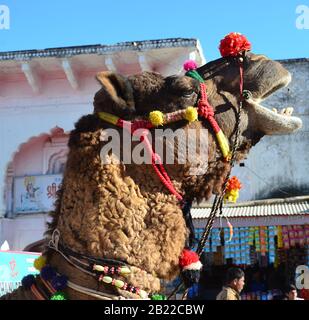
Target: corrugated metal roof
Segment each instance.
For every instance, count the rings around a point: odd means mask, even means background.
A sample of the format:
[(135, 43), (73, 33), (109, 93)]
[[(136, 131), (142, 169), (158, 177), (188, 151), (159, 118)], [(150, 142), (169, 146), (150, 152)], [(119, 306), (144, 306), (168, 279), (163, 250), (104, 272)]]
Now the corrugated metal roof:
[[(305, 215), (309, 215), (309, 195), (304, 197), (298, 197), (282, 199), (277, 199), (261, 200), (244, 203), (239, 204), (227, 205), (223, 207), (223, 212), (224, 216), (229, 217), (253, 217), (276, 216), (282, 216)], [(211, 206), (207, 205), (203, 205), (205, 206), (193, 207), (191, 210), (192, 218), (199, 219), (208, 218), (211, 211)]]

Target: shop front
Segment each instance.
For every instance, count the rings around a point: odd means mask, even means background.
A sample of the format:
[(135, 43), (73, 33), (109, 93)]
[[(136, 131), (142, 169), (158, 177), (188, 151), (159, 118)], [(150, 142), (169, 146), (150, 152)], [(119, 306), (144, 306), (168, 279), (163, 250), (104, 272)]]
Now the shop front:
[[(234, 205), (229, 205), (223, 209), (223, 215), (217, 219), (201, 258), (204, 265), (199, 286), (191, 291), (191, 297), (201, 299), (214, 299), (224, 283), (225, 275), (228, 268), (232, 266), (238, 266), (245, 271), (246, 284), (242, 294), (242, 300), (266, 300), (281, 299), (286, 286), (291, 283), (298, 285), (300, 295), (306, 295), (304, 281), (297, 281), (298, 271), (309, 266), (309, 196), (284, 199), (263, 200)], [(209, 213), (211, 209), (205, 206), (193, 208), (192, 210), (197, 240), (201, 237)]]

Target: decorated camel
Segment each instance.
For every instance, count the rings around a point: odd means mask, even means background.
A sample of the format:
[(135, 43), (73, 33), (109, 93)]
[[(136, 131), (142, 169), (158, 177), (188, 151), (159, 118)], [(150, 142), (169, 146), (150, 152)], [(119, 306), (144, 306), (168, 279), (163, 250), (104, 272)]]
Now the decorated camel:
[[(292, 116), (289, 108), (282, 114), (263, 107), (261, 101), (290, 82), (291, 76), (279, 63), (250, 52), (250, 44), (244, 36), (232, 32), (221, 41), (220, 50), (223, 57), (198, 68), (191, 62), (186, 63), (186, 75), (164, 77), (158, 73), (146, 72), (126, 77), (110, 72), (101, 72), (96, 76), (102, 87), (95, 95), (93, 113), (82, 117), (76, 124), (70, 135), (68, 157), (62, 185), (46, 238), (46, 250), (34, 265), (40, 271), (40, 275), (24, 277), (21, 288), (1, 298), (8, 299), (148, 299), (160, 292), (160, 279), (171, 280), (181, 273), (190, 277), (190, 272), (199, 270), (201, 265), (196, 254), (189, 250), (193, 237), (193, 229), (188, 208), (193, 201), (208, 200), (214, 194), (221, 194), (233, 162), (243, 159), (249, 151), (264, 135), (285, 134), (293, 132), (301, 127), (301, 119)], [(157, 128), (182, 129), (185, 134), (175, 142), (174, 163), (167, 163), (166, 154), (160, 157), (154, 147)], [(195, 163), (180, 161), (178, 150), (184, 144), (187, 152), (189, 144), (207, 139), (207, 157), (202, 157), (197, 147)], [(142, 145), (150, 158), (150, 163), (124, 163), (125, 155), (132, 155), (137, 145)], [(102, 151), (110, 141), (106, 135), (110, 128), (119, 134), (120, 153)], [(136, 138), (129, 147), (123, 140), (124, 131)], [(193, 140), (189, 133), (193, 131), (197, 133)]]

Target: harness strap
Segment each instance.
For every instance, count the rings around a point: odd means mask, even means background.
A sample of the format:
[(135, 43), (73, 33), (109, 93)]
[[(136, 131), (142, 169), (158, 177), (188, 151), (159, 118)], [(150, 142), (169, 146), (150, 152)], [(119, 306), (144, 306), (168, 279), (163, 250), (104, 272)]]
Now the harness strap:
[(203, 81), (200, 84), (200, 89), (201, 99), (199, 100), (198, 107), (198, 111), (199, 115), (207, 120), (211, 126), (215, 134), (220, 148), (222, 153), (225, 160), (229, 160), (230, 158), (230, 153), (229, 142), (220, 128), (214, 116), (214, 111), (208, 100), (207, 93), (206, 85)]
[[(144, 129), (140, 135), (140, 142), (144, 143), (146, 149), (151, 157), (151, 163), (154, 170), (160, 180), (169, 191), (172, 194), (181, 202), (183, 202), (183, 197), (176, 189), (169, 177), (164, 167), (160, 156), (156, 153), (154, 151), (147, 136), (149, 132), (149, 129), (156, 127), (150, 120), (136, 120), (132, 122), (124, 120), (114, 115), (104, 112), (99, 112), (98, 114), (101, 119), (122, 128), (125, 128), (131, 135), (135, 135), (135, 131), (139, 129)], [(200, 82), (200, 94), (201, 96), (199, 101), (197, 110), (198, 114), (209, 122), (215, 134), (218, 143), (224, 158), (228, 161), (230, 160), (230, 154), (229, 143), (214, 117), (214, 112), (213, 108), (208, 101), (206, 85), (202, 77), (195, 71), (191, 71), (186, 74), (195, 78), (197, 78)], [(162, 124), (176, 121), (186, 117), (182, 115), (185, 114), (186, 110), (180, 110), (170, 114), (162, 115)]]
[(139, 129), (145, 129), (141, 132), (139, 132), (140, 140), (145, 146), (146, 149), (151, 157), (152, 166), (159, 179), (170, 192), (172, 194), (181, 202), (183, 200), (183, 196), (177, 191), (169, 177), (164, 167), (161, 159), (159, 155), (154, 152), (151, 144), (148, 138), (149, 129), (153, 128), (152, 122), (145, 120), (137, 120), (132, 122), (121, 119), (116, 116), (103, 112), (99, 112), (99, 117), (104, 120), (117, 126), (125, 129), (133, 135), (138, 135), (134, 132)]

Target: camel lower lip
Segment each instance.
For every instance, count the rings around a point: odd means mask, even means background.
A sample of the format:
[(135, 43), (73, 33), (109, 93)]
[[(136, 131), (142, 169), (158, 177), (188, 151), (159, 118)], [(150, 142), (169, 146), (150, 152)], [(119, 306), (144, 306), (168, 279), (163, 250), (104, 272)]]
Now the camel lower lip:
[(259, 103), (252, 99), (247, 101), (252, 108), (254, 112), (256, 121), (257, 121), (259, 126), (264, 133), (270, 135), (279, 135), (288, 134), (296, 131), (302, 127), (302, 120), (297, 117), (278, 113), (271, 110), (263, 106)]

